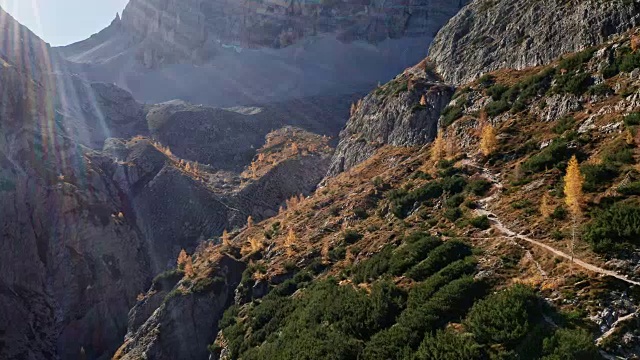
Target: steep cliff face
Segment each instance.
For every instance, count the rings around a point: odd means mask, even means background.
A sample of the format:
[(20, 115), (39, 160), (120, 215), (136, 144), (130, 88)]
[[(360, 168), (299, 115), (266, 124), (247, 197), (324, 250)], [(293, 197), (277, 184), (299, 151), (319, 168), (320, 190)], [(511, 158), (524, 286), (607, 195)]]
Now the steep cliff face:
[(414, 67), (407, 70), (390, 82), (380, 87), (354, 105), (352, 109), (352, 114), (345, 129), (340, 133), (340, 139), (327, 176), (333, 176), (350, 168), (367, 159), (379, 148), (385, 145), (404, 146), (424, 145), (432, 141), (437, 133), (438, 120), (442, 111), (447, 106), (455, 88), (442, 83), (431, 71), (430, 65), (424, 61)]
[(226, 0), (152, 1), (132, 0), (123, 12), (121, 26), (136, 39), (144, 43), (139, 56), (144, 65), (150, 67), (179, 62), (202, 62), (212, 57), (220, 43), (237, 45), (245, 47), (286, 47), (306, 37), (326, 33), (333, 33), (343, 41), (363, 40), (374, 43), (390, 38), (397, 38), (405, 36), (430, 36), (458, 10), (465, 1), (441, 2), (414, 0), (408, 2), (395, 0), (378, 3), (367, 1), (323, 2), (303, 0), (285, 1), (272, 0), (239, 2)]
[[(149, 129), (148, 107), (136, 102), (129, 93), (113, 85), (90, 83), (76, 76), (44, 73), (35, 78), (2, 54), (0, 64), (0, 252), (0, 359), (106, 358), (112, 354), (126, 332), (128, 311), (135, 303), (136, 295), (148, 287), (153, 275), (173, 265), (180, 248), (194, 249), (200, 241), (221, 233), (223, 229), (242, 226), (250, 214), (257, 220), (275, 213), (288, 197), (312, 191), (329, 165), (330, 149), (293, 154), (255, 177), (243, 179), (239, 174), (230, 174), (231, 181), (216, 181), (223, 176), (212, 167), (200, 167), (187, 158), (206, 156), (211, 147), (200, 148), (190, 143), (212, 125), (224, 130), (204, 138), (207, 143), (223, 142), (231, 126), (236, 143), (224, 143), (229, 152), (247, 153), (245, 157), (230, 156), (236, 167), (245, 168), (263, 142), (269, 127), (281, 122), (265, 121), (260, 125), (262, 140), (244, 145), (241, 134), (256, 136), (247, 119), (239, 126), (228, 120), (251, 116), (236, 112), (210, 109), (224, 115), (191, 121), (190, 117), (167, 120), (173, 125), (193, 126), (191, 136), (185, 136), (178, 147), (188, 160), (176, 157), (161, 143), (143, 136), (152, 132), (160, 138), (171, 133), (164, 127)], [(311, 126), (322, 125), (306, 121)]]
[(54, 50), (73, 64), (75, 72), (84, 74), (93, 81), (115, 83), (133, 93), (136, 99), (150, 103), (159, 103), (176, 99), (219, 107), (275, 103), (321, 95), (351, 94), (368, 90), (378, 82), (386, 82), (402, 70), (424, 58), (430, 41), (441, 26), (465, 4), (466, 0), (444, 1), (430, 1), (422, 0), (373, 2), (356, 0), (344, 1), (262, 1), (194, 0), (182, 1), (130, 1), (121, 18), (117, 17), (110, 26), (87, 40)]
[(439, 32), (430, 48), (429, 56), (437, 65), (437, 71), (449, 83), (460, 84), (471, 81), (484, 73), (501, 68), (512, 68), (519, 69), (546, 64), (559, 56), (602, 43), (611, 35), (621, 33), (640, 24), (640, 2), (619, 0), (609, 1), (592, 0), (576, 1), (549, 0), (535, 1), (500, 0), (475, 0), (465, 7)]
[(185, 279), (179, 283), (168, 297), (160, 293), (152, 293), (141, 299), (131, 312), (131, 317), (143, 316), (138, 312), (143, 312), (147, 302), (154, 302), (157, 298), (164, 299), (154, 312), (139, 327), (132, 323), (124, 344), (115, 355), (113, 359), (132, 360), (144, 358), (161, 360), (204, 359), (208, 356), (207, 346), (218, 331), (218, 323), (227, 307), (233, 303), (234, 292), (241, 280), (246, 264), (226, 255), (222, 255), (211, 261), (204, 277)]

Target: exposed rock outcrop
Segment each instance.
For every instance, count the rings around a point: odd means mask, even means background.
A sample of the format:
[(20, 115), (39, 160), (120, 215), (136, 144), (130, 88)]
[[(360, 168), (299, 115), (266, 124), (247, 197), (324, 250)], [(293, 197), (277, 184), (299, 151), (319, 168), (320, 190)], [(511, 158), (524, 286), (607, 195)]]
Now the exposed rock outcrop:
[(640, 2), (618, 0), (608, 1), (594, 0), (574, 1), (552, 0), (530, 1), (508, 0), (476, 0), (466, 6), (442, 28), (433, 41), (429, 53), (430, 58), (437, 64), (437, 70), (448, 83), (461, 84), (471, 81), (484, 73), (503, 68), (514, 68), (518, 69), (546, 64), (562, 55), (578, 51), (603, 42), (611, 35), (618, 34), (640, 24)]
[[(212, 263), (208, 278), (186, 279), (167, 296), (163, 297), (162, 303), (142, 325), (138, 327), (133, 322), (123, 345), (113, 359), (132, 360), (146, 358), (159, 360), (204, 359), (208, 357), (207, 345), (211, 343), (218, 331), (218, 323), (227, 307), (233, 303), (234, 292), (241, 280), (246, 264), (223, 254), (221, 257)], [(156, 301), (159, 297), (150, 293), (148, 298), (142, 300), (132, 309), (130, 317), (135, 319), (140, 311), (145, 312), (145, 302)]]
[(333, 157), (329, 171), (327, 176), (334, 176), (354, 166), (370, 157), (376, 150), (384, 145), (405, 146), (413, 146), (426, 144), (433, 140), (437, 134), (438, 120), (442, 111), (447, 105), (453, 94), (454, 88), (443, 83), (434, 76), (426, 62), (409, 69), (384, 86), (380, 87), (354, 105), (351, 116), (346, 127), (340, 134), (340, 142)]
[(203, 62), (215, 55), (221, 43), (239, 45), (245, 47), (285, 47), (306, 37), (326, 33), (334, 33), (343, 41), (363, 40), (375, 43), (390, 38), (398, 38), (404, 36), (430, 36), (464, 4), (463, 0), (447, 2), (416, 0), (405, 2), (396, 0), (378, 3), (357, 1), (335, 2), (322, 2), (301, 0), (285, 2), (272, 0), (239, 2), (226, 0), (150, 1), (134, 0), (129, 2), (122, 15), (122, 20), (116, 18), (110, 27), (112, 31), (119, 29), (128, 33), (133, 39), (142, 43), (138, 55), (140, 61), (147, 67), (156, 67), (163, 64)]

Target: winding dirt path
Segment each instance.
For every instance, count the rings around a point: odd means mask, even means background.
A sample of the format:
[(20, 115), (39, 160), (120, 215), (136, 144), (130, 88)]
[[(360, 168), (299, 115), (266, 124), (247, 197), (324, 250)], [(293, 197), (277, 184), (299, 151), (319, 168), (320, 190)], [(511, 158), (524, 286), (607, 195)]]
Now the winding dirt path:
[[(541, 242), (517, 233), (509, 228), (499, 219), (497, 215), (486, 209), (488, 204), (495, 200), (503, 186), (498, 177), (489, 170), (476, 164), (469, 160), (467, 160), (462, 163), (478, 169), (482, 171), (482, 176), (493, 183), (495, 187), (499, 191), (495, 191), (493, 195), (482, 199), (478, 201), (479, 207), (475, 212), (481, 216), (487, 216), (493, 225), (493, 227), (510, 238), (522, 240), (536, 246), (544, 249), (558, 256), (571, 261), (572, 257), (566, 253)], [(640, 282), (632, 280), (611, 270), (607, 270), (586, 262), (573, 256), (573, 263), (587, 270), (607, 276), (613, 277), (633, 285), (640, 285)]]
[[(493, 224), (495, 228), (510, 238), (516, 238), (527, 242), (544, 249), (558, 256), (571, 261), (571, 256), (568, 254), (538, 241), (517, 233), (508, 228), (498, 219), (496, 215), (489, 211), (484, 209), (477, 209), (477, 213), (480, 215), (486, 215)], [(635, 281), (628, 278), (613, 271), (607, 270), (591, 264), (574, 257), (573, 262), (577, 265), (587, 270), (608, 276), (611, 276), (633, 285), (640, 285), (640, 282)]]

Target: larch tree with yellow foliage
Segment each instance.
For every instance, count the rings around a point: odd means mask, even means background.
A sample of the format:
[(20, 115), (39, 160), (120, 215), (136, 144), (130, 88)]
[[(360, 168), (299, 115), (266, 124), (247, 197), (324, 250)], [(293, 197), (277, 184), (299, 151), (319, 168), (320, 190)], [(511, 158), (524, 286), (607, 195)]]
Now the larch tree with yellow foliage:
[(247, 221), (247, 229), (252, 229), (252, 228), (254, 224), (254, 222), (252, 216), (248, 216)]
[(573, 263), (574, 253), (574, 249), (576, 237), (576, 233), (577, 221), (581, 214), (581, 206), (583, 199), (583, 188), (584, 178), (581, 173), (578, 161), (575, 155), (570, 159), (564, 179), (564, 186), (565, 202), (568, 207), (571, 214), (573, 223), (572, 230), (571, 255), (571, 260)]
[(495, 152), (497, 148), (497, 139), (496, 132), (495, 128), (488, 122), (483, 126), (482, 131), (480, 145), (480, 150), (484, 156), (489, 156)]
[(294, 230), (290, 227), (287, 236), (285, 240), (285, 246), (289, 255), (293, 255), (293, 247), (296, 242), (296, 236)]
[(191, 277), (194, 275), (192, 259), (191, 256), (188, 255), (184, 249), (183, 248), (179, 254), (177, 261), (178, 268), (184, 271), (184, 272), (187, 277)]
[(184, 269), (184, 265), (185, 265), (189, 257), (184, 249), (183, 248), (179, 254), (177, 261), (177, 265), (180, 270)]
[(443, 130), (439, 130), (437, 136), (432, 144), (431, 153), (431, 160), (436, 163), (443, 159), (445, 155), (445, 142)]

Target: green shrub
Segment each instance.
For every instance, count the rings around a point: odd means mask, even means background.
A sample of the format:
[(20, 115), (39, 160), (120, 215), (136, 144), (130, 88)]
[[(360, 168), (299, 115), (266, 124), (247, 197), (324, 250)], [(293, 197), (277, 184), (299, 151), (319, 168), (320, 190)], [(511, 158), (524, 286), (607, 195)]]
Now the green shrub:
[(458, 101), (456, 104), (448, 106), (443, 110), (441, 115), (442, 117), (442, 127), (446, 127), (452, 124), (463, 115), (464, 111), (463, 101)]
[(640, 114), (639, 112), (635, 112), (628, 115), (624, 117), (624, 122), (627, 127), (640, 125)]
[(471, 308), (466, 320), (467, 327), (475, 336), (480, 343), (493, 343), (511, 345), (518, 343), (531, 330), (531, 324), (538, 320), (540, 316), (540, 311), (537, 299), (533, 291), (528, 287), (521, 285), (516, 285), (491, 295), (485, 299), (478, 302)]
[(462, 211), (458, 208), (457, 207), (455, 208), (449, 208), (444, 211), (443, 216), (448, 220), (452, 222), (454, 222), (459, 219), (462, 215)]
[(632, 52), (629, 47), (623, 47), (618, 49), (617, 49), (615, 57), (613, 62), (603, 69), (602, 73), (604, 78), (610, 78), (616, 75), (622, 71), (625, 72), (631, 72), (636, 68), (640, 67), (640, 52)]
[(563, 139), (556, 139), (552, 143), (537, 154), (532, 156), (523, 163), (522, 168), (524, 170), (531, 173), (535, 173), (543, 171), (549, 168), (556, 167), (565, 162), (572, 156), (572, 153), (568, 147), (567, 141)]
[(405, 243), (394, 251), (390, 260), (389, 261), (389, 272), (394, 275), (401, 275), (410, 268), (427, 257), (430, 252), (442, 244), (441, 240), (437, 238), (425, 235), (418, 240), (410, 243)]
[(346, 244), (352, 244), (362, 239), (364, 236), (358, 232), (354, 230), (348, 230), (343, 233), (343, 239)]
[(630, 195), (640, 195), (640, 181), (635, 181), (618, 187), (618, 192), (622, 193), (621, 194), (629, 196)]
[(576, 95), (581, 95), (585, 93), (593, 83), (593, 80), (590, 73), (575, 73), (572, 72), (562, 75), (556, 77), (556, 84), (554, 90), (557, 93), (570, 93)]
[(551, 337), (544, 340), (543, 347), (544, 355), (541, 360), (562, 360), (569, 359), (592, 360), (600, 360), (602, 358), (592, 336), (588, 331), (579, 329), (574, 330), (566, 329), (558, 329)]
[(471, 256), (451, 263), (434, 275), (430, 277), (423, 282), (417, 284), (410, 290), (407, 302), (407, 307), (417, 307), (426, 302), (443, 286), (453, 281), (466, 275), (472, 275), (476, 270), (477, 262), (475, 258)]
[(173, 288), (184, 276), (184, 271), (177, 269), (171, 269), (173, 270), (168, 270), (161, 273), (154, 278), (152, 282), (151, 289), (158, 291), (167, 291)]
[(478, 80), (479, 85), (484, 88), (487, 88), (495, 84), (495, 78), (493, 75), (489, 74), (484, 74), (486, 75), (482, 75)]
[(604, 186), (612, 182), (619, 174), (619, 169), (615, 166), (609, 163), (604, 163), (602, 164), (585, 164), (581, 166), (581, 171), (584, 177), (583, 189), (588, 192), (596, 191), (600, 189)]
[(640, 205), (637, 201), (631, 200), (614, 203), (611, 207), (594, 214), (592, 222), (587, 225), (584, 233), (584, 237), (587, 242), (591, 243), (595, 251), (600, 252), (611, 252), (622, 249), (630, 245), (640, 245)]
[(509, 90), (509, 87), (506, 86), (501, 84), (496, 84), (492, 86), (488, 88), (487, 88), (486, 92), (488, 96), (491, 96), (494, 101), (496, 101), (500, 100), (502, 96), (505, 92)]
[(604, 156), (604, 161), (612, 165), (630, 164), (634, 164), (635, 162), (632, 149), (624, 147), (625, 148), (619, 148), (614, 150), (610, 152)]
[(511, 104), (506, 100), (502, 99), (497, 101), (493, 101), (486, 106), (485, 110), (488, 116), (493, 117), (497, 116), (511, 109)]
[(471, 249), (464, 243), (457, 241), (448, 241), (437, 247), (429, 253), (428, 257), (414, 266), (406, 272), (406, 276), (417, 281), (421, 281), (436, 273), (451, 263), (471, 255)]
[(445, 177), (440, 181), (443, 191), (446, 191), (450, 195), (458, 194), (464, 190), (467, 185), (465, 178), (464, 177), (456, 175)]
[(562, 206), (557, 206), (554, 210), (550, 217), (553, 219), (558, 220), (564, 220), (566, 219), (568, 215), (568, 211)]
[(445, 205), (449, 208), (456, 208), (460, 206), (465, 200), (465, 198), (463, 194), (457, 194), (450, 197), (445, 201)]
[(329, 259), (334, 262), (340, 261), (345, 259), (347, 250), (346, 247), (342, 246), (338, 246), (330, 250), (328, 254)]
[(565, 116), (559, 119), (558, 119), (556, 124), (553, 129), (555, 133), (560, 135), (564, 134), (567, 130), (570, 130), (574, 128), (575, 124), (575, 119), (571, 116)]
[(479, 229), (486, 230), (490, 228), (490, 221), (487, 216), (480, 216), (474, 218), (470, 220), (470, 224), (475, 227)]
[(360, 219), (362, 220), (367, 218), (368, 216), (367, 210), (359, 207), (355, 207), (353, 211), (354, 216), (358, 219)]
[(470, 334), (460, 334), (451, 330), (438, 330), (434, 335), (428, 334), (424, 339), (414, 357), (415, 360), (431, 360), (435, 359), (444, 360), (457, 360), (461, 359), (470, 360), (482, 360), (487, 358), (483, 348), (476, 342)]
[(410, 192), (403, 190), (390, 191), (388, 196), (391, 200), (391, 211), (397, 218), (405, 218), (417, 203), (440, 197), (443, 193), (443, 188), (440, 182), (432, 181), (421, 187)]
[(637, 52), (632, 53), (628, 53), (624, 55), (620, 61), (619, 69), (623, 72), (630, 72), (634, 70), (639, 67), (640, 67), (640, 52), (635, 51)]
[(595, 52), (595, 48), (590, 48), (579, 52), (565, 57), (559, 62), (558, 68), (563, 69), (567, 71), (573, 71), (581, 68), (583, 64), (584, 64), (591, 60)]
[(587, 92), (589, 95), (602, 96), (609, 96), (614, 94), (615, 92), (613, 88), (612, 88), (608, 85), (604, 83), (594, 85), (589, 88)]
[(491, 189), (492, 185), (492, 183), (491, 182), (484, 179), (477, 179), (469, 182), (467, 186), (466, 190), (474, 194), (475, 195), (480, 196), (485, 195), (487, 191)]

